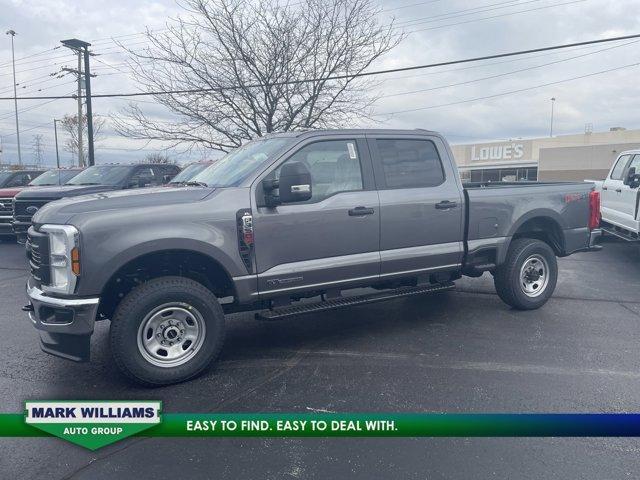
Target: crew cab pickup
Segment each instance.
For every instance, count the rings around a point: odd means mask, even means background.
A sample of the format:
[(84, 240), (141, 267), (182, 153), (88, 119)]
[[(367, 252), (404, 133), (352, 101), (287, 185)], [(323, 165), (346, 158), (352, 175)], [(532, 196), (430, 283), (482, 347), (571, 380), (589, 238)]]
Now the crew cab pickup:
[(83, 169), (73, 168), (66, 168), (64, 169), (55, 169), (49, 170), (37, 176), (27, 184), (22, 186), (14, 186), (6, 188), (0, 188), (0, 236), (14, 236), (12, 225), (13, 219), (13, 198), (19, 193), (27, 188), (37, 187), (37, 188), (54, 185), (62, 185), (79, 173)]
[(640, 150), (629, 150), (621, 153), (613, 164), (605, 181), (595, 182), (597, 190), (601, 192), (601, 207), (602, 227), (603, 231), (628, 241), (640, 241), (640, 235), (639, 188), (640, 184)]
[[(44, 351), (76, 361), (88, 361), (90, 340), (96, 320), (110, 319), (110, 344), (115, 364), (129, 377), (144, 385), (161, 385), (184, 381), (200, 373), (217, 357), (224, 339), (225, 313), (253, 310), (261, 320), (272, 320), (299, 314), (450, 289), (461, 275), (478, 276), (491, 271), (499, 297), (516, 309), (537, 309), (553, 294), (558, 272), (556, 257), (598, 248), (599, 195), (589, 183), (473, 184), (463, 187), (450, 148), (442, 135), (424, 130), (339, 130), (276, 134), (248, 142), (196, 176), (191, 186), (102, 193), (51, 202), (38, 211), (29, 230), (28, 247), (32, 272), (27, 285), (29, 303), (25, 308), (40, 334)], [(345, 294), (355, 287), (374, 287), (369, 294)]]
[(81, 173), (70, 179), (62, 186), (23, 190), (14, 197), (12, 228), (19, 243), (25, 243), (27, 230), (31, 224), (31, 219), (34, 213), (47, 203), (57, 199), (94, 193), (167, 184), (180, 170), (176, 165), (166, 164), (110, 164), (89, 167)]

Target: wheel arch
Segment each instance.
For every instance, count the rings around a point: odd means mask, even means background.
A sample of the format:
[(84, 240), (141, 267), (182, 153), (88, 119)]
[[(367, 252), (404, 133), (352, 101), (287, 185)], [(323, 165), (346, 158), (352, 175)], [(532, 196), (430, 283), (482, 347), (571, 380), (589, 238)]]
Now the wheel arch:
[(222, 263), (216, 259), (200, 251), (183, 248), (165, 248), (144, 253), (128, 259), (112, 270), (100, 292), (100, 300), (99, 317), (104, 318), (110, 318), (121, 299), (134, 288), (138, 285), (152, 279), (167, 276), (178, 276), (189, 278), (202, 284), (219, 298), (228, 297), (233, 297), (237, 295), (232, 277)]
[(560, 214), (551, 209), (539, 209), (527, 213), (520, 218), (511, 228), (507, 237), (508, 241), (503, 244), (502, 249), (499, 253), (499, 263), (502, 263), (506, 257), (507, 252), (510, 245), (513, 240), (519, 238), (531, 238), (540, 240), (548, 244), (557, 256), (562, 256), (565, 251), (565, 242), (563, 230), (563, 220)]

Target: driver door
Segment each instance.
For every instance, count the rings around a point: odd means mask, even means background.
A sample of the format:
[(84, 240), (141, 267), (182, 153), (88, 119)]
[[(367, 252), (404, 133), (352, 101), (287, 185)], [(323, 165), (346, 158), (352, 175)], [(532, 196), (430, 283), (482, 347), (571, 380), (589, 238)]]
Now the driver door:
[(623, 182), (624, 177), (627, 170), (627, 166), (631, 159), (631, 155), (626, 154), (620, 156), (617, 160), (613, 169), (603, 183), (601, 196), (602, 200), (601, 210), (603, 219), (613, 224), (627, 228), (624, 220), (625, 216), (623, 212), (624, 207), (622, 200), (622, 190), (625, 186)]
[(638, 205), (637, 199), (639, 190), (638, 187), (632, 188), (625, 182), (630, 169), (635, 168), (636, 173), (640, 173), (640, 154), (634, 155), (624, 172), (623, 177), (623, 183), (620, 187), (619, 214), (620, 221), (624, 227), (637, 233), (639, 229), (639, 222), (637, 221), (638, 213), (637, 211)]
[(310, 200), (271, 207), (255, 207), (253, 218), (255, 241), (255, 254), (259, 292), (264, 298), (290, 295), (300, 290), (342, 288), (378, 279), (380, 264), (379, 250), (380, 218), (378, 194), (375, 188), (371, 163), (364, 137), (335, 136), (307, 140), (262, 179), (278, 179), (280, 167), (287, 162), (302, 162), (311, 174), (312, 196)]

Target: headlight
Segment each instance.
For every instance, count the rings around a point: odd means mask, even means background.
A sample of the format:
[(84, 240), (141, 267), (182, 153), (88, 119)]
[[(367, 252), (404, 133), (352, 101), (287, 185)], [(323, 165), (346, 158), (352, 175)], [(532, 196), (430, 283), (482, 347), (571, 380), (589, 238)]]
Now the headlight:
[(77, 278), (80, 274), (79, 237), (78, 231), (75, 227), (68, 225), (43, 225), (40, 230), (48, 234), (49, 240), (49, 260), (51, 276), (49, 285), (42, 285), (42, 289), (47, 292), (51, 292), (67, 294), (72, 294), (75, 289)]

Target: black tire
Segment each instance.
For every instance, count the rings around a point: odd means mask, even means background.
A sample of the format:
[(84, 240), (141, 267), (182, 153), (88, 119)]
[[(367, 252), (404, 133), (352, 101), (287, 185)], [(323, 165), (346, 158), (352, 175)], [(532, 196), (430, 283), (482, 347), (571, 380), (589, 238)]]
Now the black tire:
[[(545, 304), (554, 292), (557, 280), (558, 268), (555, 254), (551, 247), (543, 241), (527, 238), (521, 238), (512, 241), (504, 263), (495, 270), (494, 281), (496, 290), (500, 298), (507, 304), (519, 310), (535, 310)], [(521, 283), (521, 270), (526, 261), (537, 256), (542, 258), (548, 271), (546, 283), (540, 282), (540, 291), (527, 293)], [(535, 281), (532, 288), (535, 288)]]
[[(135, 288), (119, 304), (112, 319), (110, 330), (110, 342), (112, 354), (116, 364), (125, 376), (139, 384), (151, 387), (166, 385), (182, 382), (195, 377), (208, 367), (217, 357), (223, 345), (225, 330), (224, 313), (215, 295), (200, 283), (187, 278), (167, 276), (151, 280)], [(172, 302), (191, 307), (198, 315), (200, 322), (204, 323), (203, 338), (197, 343), (201, 346), (182, 364), (175, 366), (159, 366), (154, 364), (144, 356), (138, 345), (138, 338), (143, 320), (156, 309)]]

